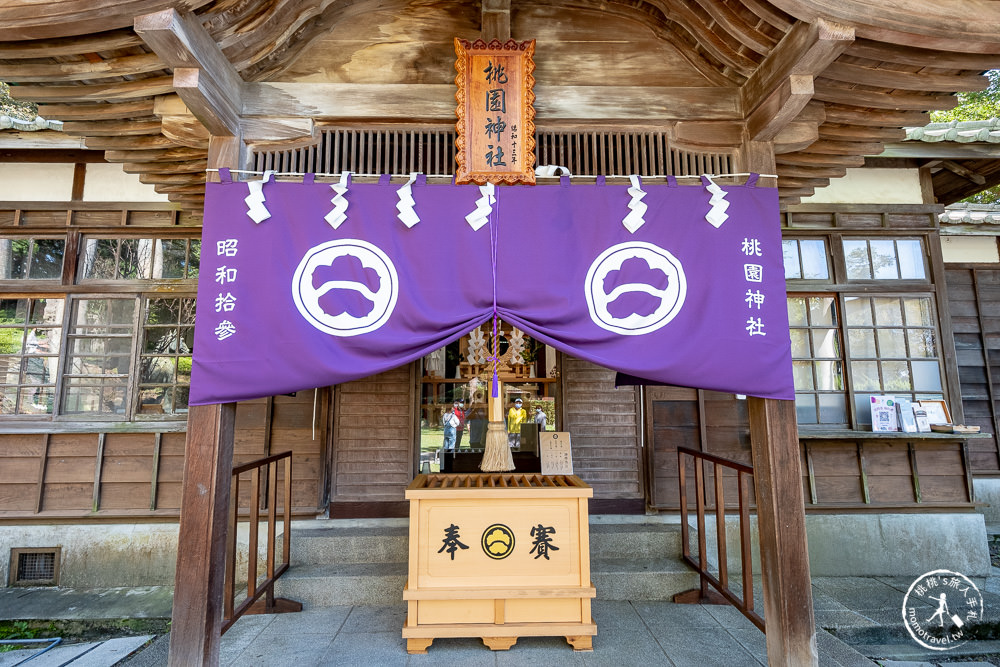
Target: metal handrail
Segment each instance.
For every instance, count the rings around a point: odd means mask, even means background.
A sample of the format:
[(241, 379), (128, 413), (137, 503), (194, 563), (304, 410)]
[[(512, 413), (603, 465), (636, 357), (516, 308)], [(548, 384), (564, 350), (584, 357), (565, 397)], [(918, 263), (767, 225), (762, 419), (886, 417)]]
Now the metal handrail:
[[(698, 572), (700, 579), (701, 599), (707, 598), (709, 584), (759, 629), (765, 631), (765, 621), (754, 609), (748, 490), (745, 478), (753, 479), (753, 467), (748, 465), (684, 447), (678, 447), (678, 461), (682, 546), (682, 559)], [(723, 469), (735, 470), (737, 479), (742, 585), (742, 596), (729, 588)], [(706, 497), (704, 475), (704, 467), (707, 463), (713, 465), (718, 565), (718, 578), (708, 571), (705, 525)], [(694, 466), (697, 523), (698, 533), (698, 560), (691, 557), (689, 536), (685, 455), (692, 457)]]
[[(244, 464), (233, 468), (230, 505), (229, 512), (223, 622), (221, 628), (223, 634), (263, 596), (265, 600), (263, 613), (275, 612), (274, 583), (289, 568), (290, 554), (290, 541), (292, 461), (292, 452), (288, 451)], [(236, 588), (237, 524), (239, 509), (240, 475), (250, 471), (251, 497), (249, 508), (249, 537), (247, 567), (247, 586), (246, 597), (240, 605), (235, 606)], [(263, 506), (267, 512), (267, 550), (266, 565), (267, 575), (264, 581), (257, 585), (257, 574), (258, 534), (262, 495), (262, 469), (266, 469), (267, 482)], [(275, 553), (278, 495), (278, 463), (284, 459), (283, 500), (283, 515), (282, 564), (275, 566)]]

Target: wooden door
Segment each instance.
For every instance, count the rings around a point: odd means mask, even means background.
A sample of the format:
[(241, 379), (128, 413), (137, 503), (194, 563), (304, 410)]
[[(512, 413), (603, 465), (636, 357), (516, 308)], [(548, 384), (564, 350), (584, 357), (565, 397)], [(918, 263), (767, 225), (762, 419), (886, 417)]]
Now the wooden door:
[(417, 368), (412, 363), (371, 377), (339, 385), (335, 389), (333, 427), (330, 516), (337, 518), (376, 516), (408, 516), (408, 510), (404, 495), (405, 488), (413, 478), (415, 469), (416, 407)]

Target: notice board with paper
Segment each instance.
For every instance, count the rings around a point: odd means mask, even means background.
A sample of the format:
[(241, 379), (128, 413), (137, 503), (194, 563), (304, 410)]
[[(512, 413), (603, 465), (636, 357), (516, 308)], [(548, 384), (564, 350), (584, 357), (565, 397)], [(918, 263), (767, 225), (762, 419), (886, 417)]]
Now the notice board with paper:
[(559, 432), (545, 431), (538, 434), (538, 441), (541, 464), (541, 471), (542, 475), (566, 474), (573, 474), (573, 468), (570, 432)]

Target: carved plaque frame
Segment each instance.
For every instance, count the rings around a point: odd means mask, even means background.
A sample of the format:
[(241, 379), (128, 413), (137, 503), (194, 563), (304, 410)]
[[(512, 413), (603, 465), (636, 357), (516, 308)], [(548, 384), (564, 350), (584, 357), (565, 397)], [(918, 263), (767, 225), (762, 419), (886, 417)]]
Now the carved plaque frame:
[(534, 91), (534, 40), (519, 42), (512, 40), (502, 43), (498, 40), (471, 42), (456, 38), (456, 131), (456, 183), (535, 184)]

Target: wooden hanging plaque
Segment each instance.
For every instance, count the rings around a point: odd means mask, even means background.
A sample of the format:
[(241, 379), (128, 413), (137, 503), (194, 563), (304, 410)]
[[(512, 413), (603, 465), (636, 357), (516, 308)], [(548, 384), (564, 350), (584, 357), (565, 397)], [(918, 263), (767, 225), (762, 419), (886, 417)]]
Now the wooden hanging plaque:
[(493, 40), (488, 44), (482, 40), (470, 42), (456, 38), (457, 133), (456, 146), (456, 183), (535, 183), (534, 95), (533, 58), (535, 40), (521, 42)]

